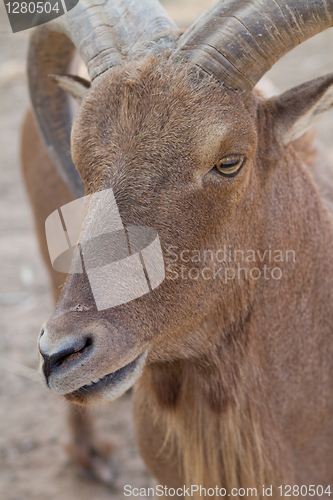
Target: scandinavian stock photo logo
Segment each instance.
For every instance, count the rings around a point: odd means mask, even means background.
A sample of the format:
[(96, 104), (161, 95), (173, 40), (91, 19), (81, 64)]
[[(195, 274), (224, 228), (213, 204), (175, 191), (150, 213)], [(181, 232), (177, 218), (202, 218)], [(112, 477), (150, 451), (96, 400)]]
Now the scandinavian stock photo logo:
[(225, 284), (234, 280), (280, 280), (283, 276), (282, 263), (296, 264), (296, 251), (274, 249), (270, 247), (262, 250), (239, 250), (226, 245), (218, 249), (186, 249), (175, 246), (164, 247), (165, 265), (160, 240), (156, 230), (150, 227), (134, 226), (125, 227), (122, 222), (119, 210), (112, 189), (107, 189), (72, 201), (50, 214), (45, 223), (46, 238), (52, 267), (57, 271), (63, 273), (81, 273), (86, 272), (98, 311), (108, 309), (128, 302), (147, 294), (159, 286), (165, 280), (219, 280)]
[(230, 245), (223, 244), (220, 248), (208, 249), (186, 249), (171, 245), (165, 248), (166, 275), (166, 279), (173, 281), (179, 279), (183, 280), (196, 281), (200, 279), (205, 281), (218, 280), (226, 284), (231, 281), (236, 280), (249, 280), (256, 281), (260, 279), (268, 280), (281, 280), (283, 277), (283, 270), (284, 264), (296, 265), (296, 251), (289, 249), (283, 249), (273, 248), (270, 244), (267, 248), (259, 249), (244, 249), (234, 248)]
[(165, 277), (165, 271), (162, 251), (158, 234), (152, 227), (131, 226), (125, 227), (122, 222), (112, 189), (108, 189), (75, 200), (63, 206), (49, 215), (45, 223), (46, 235), (49, 253), (52, 265), (55, 270), (64, 273), (81, 273), (86, 272), (96, 304), (98, 311), (103, 310), (123, 304), (147, 294), (161, 284)]

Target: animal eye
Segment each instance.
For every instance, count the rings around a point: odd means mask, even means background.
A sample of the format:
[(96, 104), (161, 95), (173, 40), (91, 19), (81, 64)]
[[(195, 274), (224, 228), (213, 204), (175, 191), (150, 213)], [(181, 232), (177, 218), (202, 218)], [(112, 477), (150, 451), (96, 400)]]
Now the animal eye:
[(225, 157), (218, 161), (214, 168), (221, 174), (226, 177), (234, 177), (241, 169), (245, 161), (244, 157), (237, 155), (231, 155), (226, 157)]

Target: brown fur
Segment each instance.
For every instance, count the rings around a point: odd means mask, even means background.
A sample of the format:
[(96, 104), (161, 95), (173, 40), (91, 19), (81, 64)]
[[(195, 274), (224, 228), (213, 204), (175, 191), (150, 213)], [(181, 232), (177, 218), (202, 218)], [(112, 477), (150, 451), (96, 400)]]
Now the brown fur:
[[(130, 348), (138, 354), (148, 346), (147, 365), (134, 390), (134, 411), (138, 445), (148, 467), (161, 483), (174, 487), (198, 483), (205, 487), (258, 487), (258, 497), (262, 498), (262, 485), (273, 485), (273, 498), (279, 498), (279, 484), (332, 484), (333, 442), (333, 360), (331, 289), (333, 274), (331, 251), (333, 240), (331, 213), (319, 193), (329, 172), (318, 160), (317, 150), (303, 145), (304, 138), (286, 146), (279, 139), (295, 123), (281, 113), (275, 100), (258, 99), (254, 94), (245, 103), (240, 93), (222, 88), (212, 81), (204, 80), (162, 59), (148, 58), (110, 70), (93, 85), (74, 120), (72, 135), (72, 155), (88, 193), (112, 187), (125, 225), (153, 226), (159, 233), (164, 250), (171, 245), (180, 249), (219, 249), (224, 244), (235, 249), (295, 251), (296, 262), (280, 262), (283, 280), (259, 280), (242, 278), (225, 284), (218, 280), (167, 280), (150, 294), (112, 309), (97, 312), (85, 276), (69, 275), (55, 313), (46, 325), (53, 346), (82, 331), (88, 323), (97, 347), (107, 354), (90, 364), (91, 378), (119, 369)], [(211, 169), (220, 158), (231, 154), (242, 154), (248, 159), (241, 172), (231, 180), (221, 177)], [(35, 205), (38, 169), (26, 148), (24, 159), (30, 192)], [(84, 366), (72, 373), (85, 384), (86, 371)], [(296, 121), (303, 112), (292, 108), (289, 115)], [(314, 83), (311, 87), (312, 105), (318, 98)], [(198, 268), (213, 267), (214, 262), (196, 263)], [(53, 198), (49, 191), (48, 199), (59, 206), (65, 201)], [(267, 256), (261, 266), (269, 264)]]

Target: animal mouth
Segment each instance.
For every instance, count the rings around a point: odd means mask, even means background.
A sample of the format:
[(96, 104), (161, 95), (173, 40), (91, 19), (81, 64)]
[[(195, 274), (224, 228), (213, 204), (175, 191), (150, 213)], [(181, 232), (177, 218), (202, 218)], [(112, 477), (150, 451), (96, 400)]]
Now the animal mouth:
[(147, 350), (138, 356), (132, 361), (121, 368), (102, 377), (93, 380), (72, 392), (65, 394), (65, 397), (70, 400), (82, 400), (102, 392), (109, 391), (114, 393), (118, 393), (118, 387), (121, 393), (124, 392), (120, 389), (126, 385), (126, 389), (132, 385), (141, 374), (144, 363), (147, 355)]

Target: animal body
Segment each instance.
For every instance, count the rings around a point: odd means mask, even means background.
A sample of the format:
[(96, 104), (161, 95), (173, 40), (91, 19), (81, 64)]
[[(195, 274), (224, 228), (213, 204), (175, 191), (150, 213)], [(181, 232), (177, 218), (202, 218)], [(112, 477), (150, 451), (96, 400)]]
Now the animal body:
[[(138, 299), (98, 312), (86, 273), (69, 273), (59, 296), (60, 275), (50, 268), (57, 308), (40, 333), (39, 344), (42, 375), (49, 388), (63, 395), (70, 403), (88, 406), (106, 404), (134, 383), (134, 417), (138, 447), (149, 469), (162, 485), (177, 488), (190, 485), (230, 490), (257, 488), (255, 497), (264, 497), (262, 485), (272, 485), (272, 498), (286, 495), (285, 485), (306, 485), (305, 497), (313, 497), (309, 485), (322, 485), (326, 493), (333, 484), (333, 427), (332, 196), (332, 172), (308, 129), (319, 116), (333, 106), (333, 74), (307, 83), (268, 100), (253, 91), (255, 84), (281, 56), (303, 40), (333, 25), (333, 2), (325, 0), (313, 2), (279, 0), (219, 1), (182, 35), (157, 2), (110, 1), (102, 6), (83, 1), (63, 19), (38, 28), (32, 38), (29, 59), (30, 85), (34, 114), (26, 117), (22, 140), (23, 171), (34, 208), (42, 252), (48, 262), (43, 222), (51, 212), (75, 198), (112, 188), (124, 226), (149, 226), (159, 233), (168, 275), (159, 287)], [(75, 47), (88, 67), (91, 83), (65, 75)], [(88, 236), (100, 222), (92, 208), (82, 226)], [(66, 90), (81, 102), (72, 124)], [(82, 434), (74, 444), (92, 454), (93, 442), (82, 442)], [(195, 261), (196, 279), (188, 277)], [(77, 422), (78, 429), (84, 427), (84, 416)], [(108, 293), (108, 282), (102, 282), (103, 292)]]

